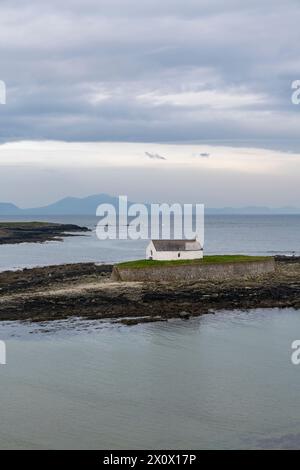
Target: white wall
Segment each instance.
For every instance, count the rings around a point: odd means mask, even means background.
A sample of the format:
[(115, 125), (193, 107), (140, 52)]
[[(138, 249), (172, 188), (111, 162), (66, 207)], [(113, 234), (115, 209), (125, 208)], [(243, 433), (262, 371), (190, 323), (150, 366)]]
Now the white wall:
[[(148, 259), (152, 257), (152, 259), (157, 260), (170, 260), (191, 259), (199, 259), (203, 258), (203, 250), (189, 251), (156, 251), (152, 242), (151, 241), (146, 250), (146, 258)], [(178, 257), (178, 254), (180, 254), (180, 257)], [(152, 256), (151, 253), (151, 249), (152, 251)]]
[[(147, 247), (146, 250), (146, 259), (150, 259), (155, 253), (155, 249), (153, 244), (152, 241), (151, 241)], [(151, 253), (152, 250), (152, 255)]]

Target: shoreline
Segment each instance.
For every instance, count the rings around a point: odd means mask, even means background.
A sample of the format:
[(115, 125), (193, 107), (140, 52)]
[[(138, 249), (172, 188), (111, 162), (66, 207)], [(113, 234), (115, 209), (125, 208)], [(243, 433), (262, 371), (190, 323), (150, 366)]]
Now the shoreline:
[(75, 317), (86, 319), (109, 319), (129, 325), (152, 321), (166, 321), (171, 318), (187, 318), (221, 310), (248, 310), (256, 308), (291, 308), (300, 309), (300, 257), (283, 257), (277, 256), (275, 272), (258, 276), (254, 278), (219, 281), (167, 282), (154, 283), (148, 282), (117, 282), (110, 280), (113, 265), (97, 265), (93, 263), (82, 263), (27, 269), (20, 271), (7, 271), (0, 273), (0, 321), (28, 321), (37, 322), (59, 320)]

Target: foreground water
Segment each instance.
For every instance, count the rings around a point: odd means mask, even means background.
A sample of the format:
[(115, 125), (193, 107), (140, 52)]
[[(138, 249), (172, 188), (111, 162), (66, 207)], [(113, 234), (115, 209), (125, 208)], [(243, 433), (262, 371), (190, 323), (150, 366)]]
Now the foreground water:
[[(0, 245), (0, 270), (14, 269), (54, 264), (81, 262), (102, 262), (109, 263), (134, 259), (144, 258), (147, 241), (116, 240), (100, 241), (96, 238), (95, 228), (98, 221), (97, 217), (81, 216), (68, 216), (46, 217), (38, 216), (38, 220), (66, 223), (72, 223), (87, 226), (93, 231), (87, 235), (76, 237), (66, 238), (64, 242), (51, 242), (42, 244)], [(240, 215), (234, 216), (228, 215), (224, 216), (207, 216), (205, 220), (205, 243), (204, 250), (206, 254), (216, 253), (240, 253), (256, 255), (293, 254), (292, 253), (300, 254), (300, 215), (244, 216)], [(32, 220), (32, 217), (15, 217), (10, 220)]]
[[(0, 407), (0, 448), (68, 448), (109, 449), (166, 448), (178, 449), (219, 448), (300, 448), (300, 367), (291, 364), (291, 342), (300, 337), (300, 313), (292, 310), (258, 310), (250, 312), (222, 312), (187, 321), (174, 321), (137, 326), (128, 328), (99, 322), (86, 322), (74, 320), (34, 326), (30, 324), (0, 323), (0, 339), (6, 340), (8, 364), (0, 367), (1, 394)], [(283, 254), (300, 253), (300, 216), (208, 216), (205, 225), (205, 253)], [(0, 246), (0, 270), (83, 261), (110, 262), (144, 257), (146, 242), (118, 241), (99, 242), (94, 232), (87, 236), (68, 238), (62, 243), (29, 244)], [(38, 217), (43, 220), (86, 225), (95, 230), (97, 219), (88, 217)]]
[(1, 338), (7, 341), (7, 366), (0, 366), (1, 391), (0, 412), (0, 448), (92, 448), (96, 449), (163, 448), (182, 449), (195, 448), (300, 448), (300, 367), (291, 364), (291, 342), (300, 337), (300, 314), (292, 310), (258, 310), (250, 312), (222, 312), (187, 321), (176, 320), (166, 323), (139, 325), (131, 328), (77, 320), (40, 325), (1, 323)]

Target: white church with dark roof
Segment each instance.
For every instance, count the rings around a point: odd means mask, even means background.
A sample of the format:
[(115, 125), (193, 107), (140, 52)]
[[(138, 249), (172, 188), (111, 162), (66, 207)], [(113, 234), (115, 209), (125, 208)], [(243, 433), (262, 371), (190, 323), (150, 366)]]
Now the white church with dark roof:
[(178, 260), (182, 259), (184, 260), (199, 259), (203, 258), (203, 248), (198, 240), (196, 238), (192, 240), (186, 240), (182, 239), (178, 240), (175, 239), (171, 240), (151, 240), (146, 250), (146, 258), (154, 260)]

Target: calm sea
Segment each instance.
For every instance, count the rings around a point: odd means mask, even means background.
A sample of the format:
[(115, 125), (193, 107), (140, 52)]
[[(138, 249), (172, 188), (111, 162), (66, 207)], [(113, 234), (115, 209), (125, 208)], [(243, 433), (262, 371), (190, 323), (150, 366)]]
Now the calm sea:
[[(1, 394), (0, 407), (0, 449), (66, 448), (99, 449), (165, 448), (169, 449), (300, 448), (300, 367), (291, 363), (291, 343), (300, 337), (300, 313), (294, 310), (260, 309), (247, 312), (220, 312), (187, 321), (176, 320), (165, 323), (148, 324), (126, 327), (95, 321), (86, 322), (78, 319), (34, 325), (29, 323), (0, 323), (0, 339), (5, 340), (7, 349), (7, 365), (0, 367)], [(206, 253), (236, 253), (263, 254), (300, 252), (300, 217), (296, 216), (218, 216), (206, 218)], [(70, 238), (63, 243), (48, 243), (40, 245), (1, 246), (0, 251), (1, 269), (79, 261), (109, 262), (143, 257), (145, 242), (99, 242), (93, 232), (90, 236)], [(95, 227), (96, 219), (82, 218), (70, 218), (62, 220)]]
[[(147, 241), (116, 240), (100, 241), (96, 236), (96, 225), (99, 219), (87, 216), (73, 216), (43, 217), (39, 216), (38, 220), (54, 222), (73, 223), (89, 227), (93, 232), (79, 236), (66, 238), (64, 242), (49, 242), (41, 244), (0, 245), (0, 270), (13, 269), (54, 264), (92, 261), (109, 263), (140, 258), (144, 258)], [(204, 250), (206, 254), (219, 253), (242, 253), (255, 255), (274, 254), (279, 253), (283, 254), (300, 253), (300, 215), (268, 216), (228, 216), (206, 216), (205, 223), (205, 243)], [(32, 216), (15, 218), (10, 220), (32, 220)], [(0, 217), (0, 221), (5, 219)]]
[(300, 314), (292, 310), (255, 310), (250, 312), (221, 312), (188, 321), (174, 321), (128, 327), (120, 327), (94, 322), (85, 323), (78, 320), (43, 326), (1, 324), (1, 334), (7, 345), (7, 366), (0, 366), (1, 393), (0, 408), (0, 448), (99, 449), (161, 449), (300, 448), (300, 366), (291, 365), (291, 342), (300, 336)]

